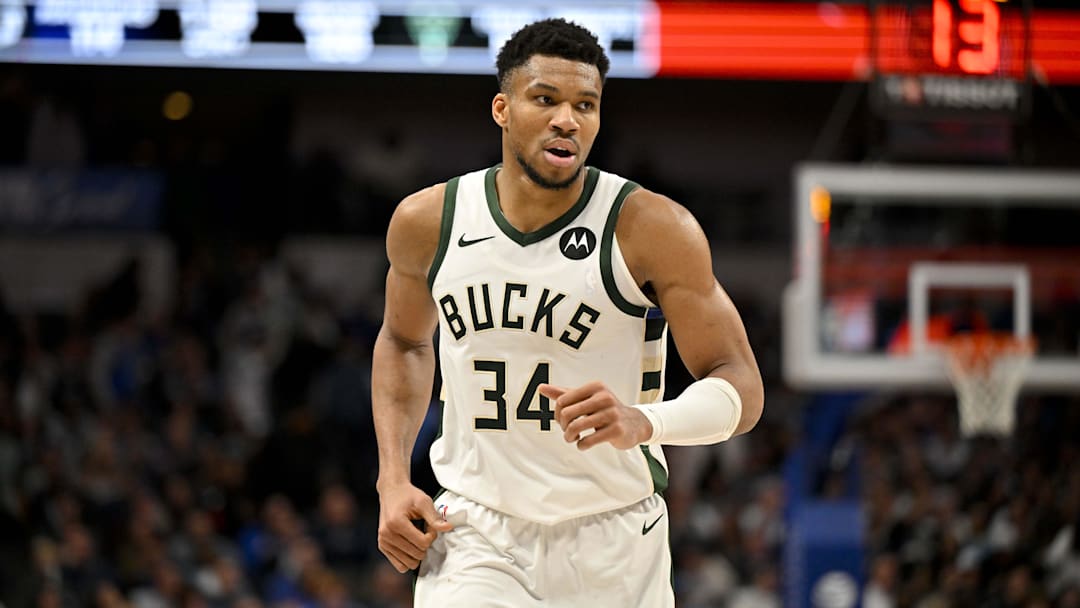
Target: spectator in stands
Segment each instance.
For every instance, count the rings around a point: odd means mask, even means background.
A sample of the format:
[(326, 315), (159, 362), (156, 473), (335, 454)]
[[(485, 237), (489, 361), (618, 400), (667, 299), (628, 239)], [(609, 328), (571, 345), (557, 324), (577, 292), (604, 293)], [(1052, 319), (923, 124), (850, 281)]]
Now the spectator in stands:
[[(264, 435), (226, 413), (226, 353), (247, 347), (235, 311), (250, 305), (250, 293), (229, 288), (225, 276), (260, 276), (264, 267), (279, 267), (270, 255), (246, 256), (235, 274), (209, 256), (194, 264), (174, 320), (159, 326), (129, 315), (122, 329), (105, 317), (19, 318), (0, 309), (0, 513), (16, 522), (13, 528), (27, 534), (20, 558), (30, 572), (27, 596), (35, 606), (92, 606), (250, 608), (276, 605), (405, 608), (412, 602), (410, 586), (375, 552), (370, 480), (364, 473), (374, 470), (368, 407), (370, 320), (335, 319), (340, 331), (326, 331), (326, 308), (303, 312), (308, 298), (291, 299), (292, 288), (278, 284), (273, 324), (281, 356), (267, 359), (266, 382), (287, 389), (289, 406), (268, 408)], [(1075, 399), (1025, 401), (1015, 437), (1008, 443), (962, 437), (958, 432), (951, 400), (912, 396), (863, 413), (852, 424), (844, 449), (857, 445), (862, 458), (869, 582), (864, 601), (867, 606), (1044, 606), (1080, 608), (1080, 475), (1072, 465), (1080, 453), (1067, 429), (1080, 428), (1080, 408)], [(792, 422), (765, 420), (757, 427), (755, 444), (669, 456), (688, 464), (670, 489), (676, 583), (687, 608), (778, 602), (786, 488), (777, 475), (791, 445)], [(4, 571), (0, 601), (14, 592)], [(134, 309), (99, 302), (92, 311)], [(13, 549), (0, 541), (0, 556)]]

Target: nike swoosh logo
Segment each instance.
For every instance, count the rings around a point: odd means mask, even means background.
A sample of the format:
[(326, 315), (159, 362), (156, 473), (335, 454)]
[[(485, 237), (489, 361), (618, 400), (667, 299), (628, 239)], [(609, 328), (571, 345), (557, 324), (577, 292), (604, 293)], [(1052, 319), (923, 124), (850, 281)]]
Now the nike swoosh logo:
[(643, 522), (642, 535), (646, 535), (648, 533), (653, 529), (663, 516), (665, 514), (661, 513), (652, 523), (646, 526)]
[(459, 247), (465, 247), (488, 240), (494, 238), (494, 236), (490, 236), (471, 240), (467, 240), (463, 234), (459, 239), (458, 244)]

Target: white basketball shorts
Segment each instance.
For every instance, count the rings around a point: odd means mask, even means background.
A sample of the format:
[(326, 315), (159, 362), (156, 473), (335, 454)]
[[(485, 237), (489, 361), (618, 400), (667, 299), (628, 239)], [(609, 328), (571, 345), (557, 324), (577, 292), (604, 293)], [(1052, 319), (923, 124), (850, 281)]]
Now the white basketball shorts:
[(414, 608), (631, 608), (674, 608), (667, 507), (658, 494), (622, 509), (565, 521), (554, 525), (545, 525), (509, 516), (447, 491), (435, 499), (436, 510), (455, 526), (451, 532), (440, 534), (428, 551), (420, 567), (415, 590)]

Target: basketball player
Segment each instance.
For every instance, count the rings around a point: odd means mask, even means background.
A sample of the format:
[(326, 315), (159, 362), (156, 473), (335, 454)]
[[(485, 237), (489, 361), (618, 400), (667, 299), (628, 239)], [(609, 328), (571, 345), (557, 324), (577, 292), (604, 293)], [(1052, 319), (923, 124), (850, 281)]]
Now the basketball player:
[[(384, 323), (375, 345), (373, 403), (379, 445), (380, 549), (400, 572), (419, 567), (415, 601), (417, 607), (674, 607), (666, 506), (660, 495), (668, 480), (661, 445), (712, 444), (752, 429), (762, 412), (762, 382), (738, 312), (712, 274), (709, 245), (696, 221), (678, 204), (622, 178), (584, 165), (600, 124), (600, 106), (608, 60), (592, 33), (564, 20), (546, 20), (524, 27), (507, 42), (496, 59), (500, 89), (492, 101), (492, 116), (502, 131), (502, 163), (407, 196), (396, 210), (386, 235), (389, 260)], [(409, 458), (428, 404), (435, 363), (433, 332), (438, 325), (443, 409), (441, 432), (430, 451), (431, 465), (444, 491), (434, 500), (410, 483)], [(666, 336), (669, 325), (685, 364), (698, 380), (673, 400), (662, 401)]]

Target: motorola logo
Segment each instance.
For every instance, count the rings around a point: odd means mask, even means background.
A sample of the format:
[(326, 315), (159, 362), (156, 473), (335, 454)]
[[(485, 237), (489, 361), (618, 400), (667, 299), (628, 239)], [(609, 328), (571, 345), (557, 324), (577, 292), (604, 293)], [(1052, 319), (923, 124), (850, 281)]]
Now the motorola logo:
[(567, 230), (563, 233), (560, 239), (560, 250), (565, 257), (574, 260), (580, 260), (589, 256), (596, 249), (597, 238), (595, 234), (587, 228), (581, 227), (575, 227)]

